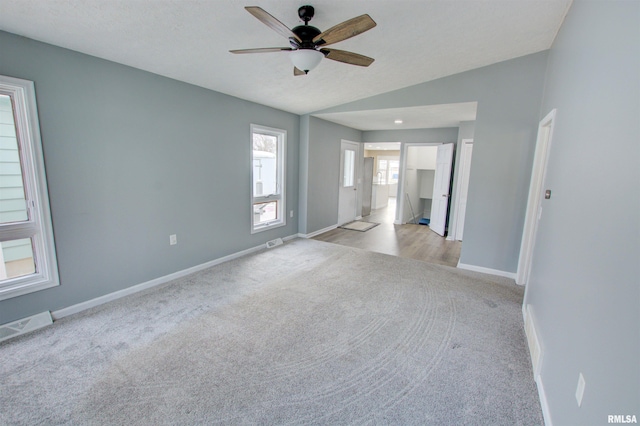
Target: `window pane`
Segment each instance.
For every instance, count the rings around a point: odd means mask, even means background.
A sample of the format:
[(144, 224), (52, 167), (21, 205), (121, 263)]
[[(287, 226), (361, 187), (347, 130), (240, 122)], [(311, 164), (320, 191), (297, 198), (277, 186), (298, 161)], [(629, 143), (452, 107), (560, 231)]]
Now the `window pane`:
[(378, 168), (379, 184), (386, 184), (387, 182), (388, 165), (388, 161), (386, 160), (379, 160), (378, 164)]
[(355, 164), (355, 151), (351, 150), (344, 150), (344, 162), (343, 185), (345, 187), (349, 187), (354, 186)]
[(22, 239), (18, 240), (5, 241), (0, 244), (0, 280), (15, 278), (20, 276), (29, 275), (35, 273), (35, 265), (33, 255), (33, 251), (31, 239)]
[(390, 160), (389, 163), (389, 183), (393, 184), (398, 182), (399, 168), (399, 160)]
[(0, 95), (0, 223), (6, 223), (24, 221), (28, 220), (24, 187), (19, 152), (18, 142), (16, 135), (14, 117), (12, 104), (10, 96)]
[(254, 225), (260, 224), (272, 221), (277, 219), (277, 211), (278, 213), (277, 205), (278, 201), (271, 201), (273, 202), (257, 203), (253, 204)]
[(278, 193), (277, 177), (278, 173), (277, 167), (278, 149), (277, 137), (270, 135), (258, 133), (253, 133), (253, 197), (264, 196)]
[(286, 203), (285, 197), (286, 144), (286, 131), (252, 124), (251, 129), (251, 158), (252, 162), (251, 171), (251, 213), (252, 222), (251, 234), (287, 224), (284, 210)]

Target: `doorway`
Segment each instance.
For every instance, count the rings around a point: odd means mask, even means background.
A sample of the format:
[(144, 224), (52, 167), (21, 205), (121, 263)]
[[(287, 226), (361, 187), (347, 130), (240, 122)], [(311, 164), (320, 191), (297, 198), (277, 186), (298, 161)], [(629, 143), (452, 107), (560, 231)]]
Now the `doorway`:
[(453, 143), (444, 144), (424, 143), (408, 143), (403, 145), (401, 152), (401, 173), (400, 186), (398, 190), (398, 206), (395, 224), (415, 223), (428, 224), (430, 228), (440, 236), (445, 236), (449, 213), (450, 188), (454, 147)]
[[(449, 241), (434, 232), (428, 227), (411, 223), (399, 224), (396, 219), (397, 211), (396, 204), (400, 205), (400, 198), (395, 197), (401, 190), (394, 190), (394, 193), (386, 197), (384, 206), (372, 210), (364, 220), (378, 224), (365, 232), (355, 231), (338, 227), (313, 237), (313, 239), (433, 263), (456, 267), (459, 260), (461, 245), (460, 241)], [(350, 194), (363, 192), (364, 182), (358, 183), (359, 170), (365, 157), (382, 157), (381, 176), (374, 174), (372, 178), (374, 184), (382, 183), (382, 189), (395, 185), (399, 186), (404, 176), (399, 166), (396, 172), (394, 160), (401, 161), (401, 142), (365, 143), (360, 151), (358, 146), (352, 142), (342, 140), (341, 144), (339, 190), (339, 208), (345, 209), (338, 221), (345, 223), (351, 221), (356, 214), (348, 204), (354, 200), (362, 201)], [(354, 151), (358, 157), (353, 168), (356, 170), (355, 187), (350, 187), (351, 155), (348, 151)], [(413, 144), (419, 146), (431, 146), (437, 154), (437, 147), (442, 144), (424, 144)], [(435, 175), (436, 156), (434, 154), (432, 175)], [(379, 190), (378, 197), (384, 195)], [(397, 156), (396, 158), (382, 158)], [(394, 183), (395, 178), (398, 182)]]

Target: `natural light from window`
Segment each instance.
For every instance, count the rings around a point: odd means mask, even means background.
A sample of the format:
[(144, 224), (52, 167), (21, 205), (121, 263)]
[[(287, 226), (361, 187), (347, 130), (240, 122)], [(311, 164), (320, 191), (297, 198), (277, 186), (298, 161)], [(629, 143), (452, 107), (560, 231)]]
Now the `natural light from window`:
[(42, 152), (37, 115), (34, 86), (32, 82), (4, 76), (0, 76), (0, 300), (58, 285), (58, 280)]
[(277, 226), (285, 225), (284, 215), (284, 156), (286, 140), (286, 131), (253, 125), (251, 126), (252, 144), (252, 232), (256, 232)]

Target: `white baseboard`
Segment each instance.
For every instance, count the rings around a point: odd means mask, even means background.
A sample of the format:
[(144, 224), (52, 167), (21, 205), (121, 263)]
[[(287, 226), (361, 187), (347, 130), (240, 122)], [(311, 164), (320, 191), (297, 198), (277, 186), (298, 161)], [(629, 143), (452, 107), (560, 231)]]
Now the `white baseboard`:
[[(225, 262), (265, 249), (265, 244), (264, 244), (238, 252), (189, 268), (161, 277), (117, 291), (83, 302), (51, 312), (51, 316), (56, 320), (100, 305), (168, 282)], [(281, 238), (286, 241), (299, 237), (295, 234), (290, 236)]]
[(472, 265), (461, 263), (459, 262), (457, 265), (458, 268), (472, 271), (484, 273), (503, 277), (510, 278), (515, 280), (516, 276), (516, 273), (509, 272), (488, 268)]
[(339, 226), (336, 224), (314, 232), (307, 234), (297, 234), (298, 237), (307, 239), (312, 238), (323, 233), (330, 231), (337, 228)]
[(536, 326), (536, 322), (533, 315), (531, 305), (525, 305), (523, 309), (525, 333), (530, 354), (534, 380), (540, 375), (543, 358), (543, 352)]
[(545, 426), (552, 426), (552, 421), (547, 400), (542, 380), (542, 378), (539, 374), (535, 381), (537, 386), (541, 407), (544, 422)]
[(537, 362), (532, 361), (533, 376), (537, 387), (542, 412), (545, 426), (552, 426), (552, 422), (541, 374), (541, 367), (543, 359), (543, 351), (536, 328), (536, 323), (530, 305), (523, 305), (522, 309), (525, 328), (525, 333), (529, 347), (530, 354), (536, 353), (536, 349), (531, 347), (533, 339), (533, 344), (538, 346), (537, 350), (539, 354)]

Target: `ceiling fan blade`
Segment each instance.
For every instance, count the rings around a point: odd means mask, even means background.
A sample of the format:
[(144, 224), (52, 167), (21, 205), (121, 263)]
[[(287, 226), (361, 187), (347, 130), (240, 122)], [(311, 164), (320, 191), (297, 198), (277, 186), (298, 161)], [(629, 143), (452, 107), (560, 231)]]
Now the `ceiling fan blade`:
[(299, 44), (302, 40), (285, 25), (277, 19), (271, 15), (263, 9), (257, 6), (248, 6), (244, 8), (259, 20), (272, 29), (283, 36), (287, 38), (294, 38)]
[(228, 52), (236, 54), (257, 53), (265, 53), (285, 51), (290, 51), (294, 49), (287, 47), (275, 47), (273, 48), (259, 48), (247, 49), (231, 50)]
[(320, 51), (324, 54), (327, 59), (329, 59), (349, 64), (361, 66), (366, 67), (370, 65), (374, 62), (374, 59), (369, 57), (351, 52), (335, 49), (321, 49)]
[(307, 74), (305, 72), (301, 70), (296, 67), (294, 67), (294, 76), (298, 76), (305, 75)]
[(376, 26), (377, 25), (368, 14), (364, 14), (341, 23), (323, 32), (314, 38), (313, 42), (321, 46), (332, 44), (353, 37), (366, 31)]

